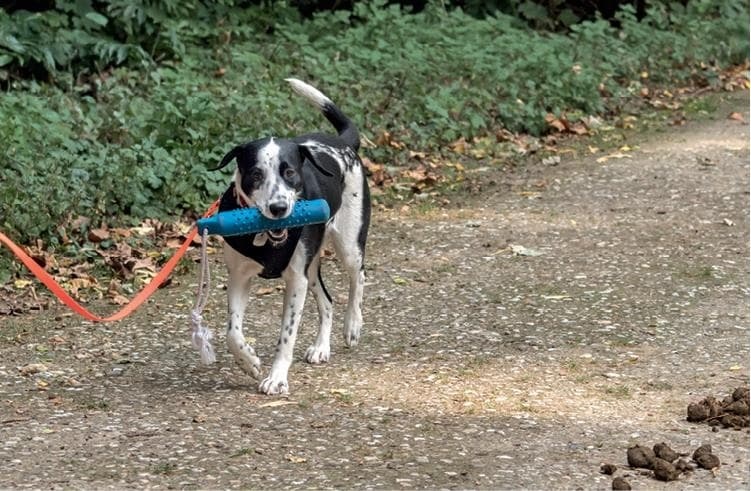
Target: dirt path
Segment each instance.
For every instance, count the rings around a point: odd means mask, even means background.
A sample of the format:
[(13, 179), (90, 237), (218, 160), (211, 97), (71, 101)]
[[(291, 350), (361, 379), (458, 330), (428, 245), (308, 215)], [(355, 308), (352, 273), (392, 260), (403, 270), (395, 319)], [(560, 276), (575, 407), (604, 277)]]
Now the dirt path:
[[(682, 452), (710, 442), (723, 463), (718, 472), (698, 471), (666, 485), (626, 468), (635, 489), (747, 489), (749, 484), (749, 431), (719, 430), (685, 422), (686, 405), (710, 394), (721, 396), (748, 382), (749, 354), (749, 127), (723, 118), (731, 110), (741, 111), (748, 121), (748, 96), (737, 96), (722, 119), (692, 124), (651, 138), (626, 158), (596, 162), (596, 156), (551, 167), (532, 165), (502, 177), (462, 205), (415, 215), (377, 214), (371, 240), (364, 340), (355, 351), (345, 350), (337, 336), (331, 364), (314, 368), (299, 360), (314, 334), (315, 315), (309, 303), (290, 376), (291, 397), (284, 399), (256, 395), (254, 382), (237, 369), (218, 336), (218, 364), (203, 369), (189, 344), (187, 316), (196, 289), (192, 275), (163, 291), (133, 317), (117, 325), (95, 326), (69, 316), (63, 309), (36, 315), (0, 318), (0, 487), (67, 488), (377, 488), (610, 489), (611, 478), (598, 472), (601, 461), (624, 465), (627, 446), (665, 441)], [(276, 335), (282, 295), (278, 291), (252, 299), (247, 322), (263, 361), (268, 364)], [(224, 323), (225, 299), (217, 287), (207, 317), (215, 330)], [(332, 263), (324, 265), (336, 298), (344, 294), (343, 279)], [(541, 255), (514, 255), (510, 246), (522, 246)], [(215, 259), (214, 272), (224, 273)]]

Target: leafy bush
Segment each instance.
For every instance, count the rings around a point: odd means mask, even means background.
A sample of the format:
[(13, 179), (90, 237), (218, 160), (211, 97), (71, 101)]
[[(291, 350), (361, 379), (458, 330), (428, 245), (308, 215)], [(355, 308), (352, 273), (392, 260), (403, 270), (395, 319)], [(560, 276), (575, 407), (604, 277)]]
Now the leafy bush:
[[(35, 12), (19, 9), (11, 13), (0, 8), (0, 67), (5, 67), (4, 78), (13, 75), (32, 75), (38, 78), (54, 78), (60, 71), (67, 70), (75, 75), (83, 71), (101, 70), (107, 67), (130, 61), (148, 68), (155, 60), (178, 59), (185, 55), (187, 44), (210, 45), (224, 38), (245, 38), (251, 33), (268, 25), (270, 8), (245, 9), (250, 2), (239, 0), (99, 0), (55, 0), (54, 7)], [(276, 8), (277, 15), (288, 11), (283, 8)]]
[[(618, 27), (599, 19), (574, 25), (568, 33), (535, 32), (519, 19), (501, 14), (479, 19), (432, 4), (419, 14), (405, 14), (399, 6), (376, 1), (357, 3), (353, 10), (320, 14), (303, 24), (284, 8), (274, 16), (265, 7), (241, 8), (234, 1), (210, 2), (169, 0), (160, 4), (175, 6), (168, 17), (150, 10), (154, 2), (114, 0), (107, 2), (57, 2), (58, 10), (50, 14), (0, 14), (0, 60), (32, 60), (73, 78), (64, 66), (84, 56), (103, 64), (82, 82), (58, 86), (30, 81), (11, 81), (0, 102), (0, 228), (24, 242), (40, 236), (54, 243), (80, 214), (94, 218), (94, 225), (201, 211), (226, 187), (227, 174), (206, 171), (235, 143), (271, 134), (285, 135), (329, 127), (323, 118), (284, 87), (283, 78), (294, 76), (312, 81), (340, 104), (372, 141), (386, 130), (413, 150), (439, 151), (454, 139), (493, 134), (501, 128), (536, 134), (546, 132), (546, 113), (600, 114), (614, 111), (633, 94), (645, 71), (653, 83), (711, 83), (716, 68), (744, 60), (748, 51), (748, 6), (737, 1), (694, 0), (686, 7), (656, 3), (640, 22), (629, 6), (618, 13)], [(56, 24), (72, 32), (110, 36), (110, 49), (86, 42), (87, 37), (60, 38), (60, 53), (51, 49), (53, 39), (35, 35)], [(368, 151), (378, 159), (399, 162), (401, 151), (386, 145)], [(66, 6), (106, 5), (106, 9), (64, 14)], [(124, 58), (134, 64), (106, 70), (107, 60)], [(8, 47), (8, 33), (17, 40), (36, 40)], [(159, 52), (167, 56), (157, 65), (151, 61)], [(24, 21), (8, 23), (9, 16)]]

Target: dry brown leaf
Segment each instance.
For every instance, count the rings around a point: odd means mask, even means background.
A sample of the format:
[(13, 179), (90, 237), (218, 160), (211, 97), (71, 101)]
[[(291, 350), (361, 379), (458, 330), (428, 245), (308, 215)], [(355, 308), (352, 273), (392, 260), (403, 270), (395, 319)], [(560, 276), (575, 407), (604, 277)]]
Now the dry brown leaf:
[(41, 363), (32, 363), (21, 367), (17, 367), (17, 369), (21, 375), (25, 376), (32, 375), (38, 373), (47, 371), (47, 366)]
[(560, 132), (566, 131), (566, 125), (563, 120), (558, 118), (554, 115), (552, 113), (548, 113), (545, 117), (545, 121), (549, 124), (548, 125)]
[(110, 302), (115, 305), (125, 305), (129, 303), (130, 301), (128, 298), (118, 293), (114, 293), (116, 294), (110, 295)]
[(109, 231), (101, 228), (91, 229), (88, 235), (88, 240), (93, 243), (99, 243), (106, 240), (109, 240), (111, 236)]
[(745, 119), (741, 113), (737, 112), (732, 112), (728, 115), (728, 119), (737, 121), (743, 123), (745, 123)]
[(275, 289), (274, 287), (262, 287), (258, 289), (257, 289), (255, 293), (256, 296), (261, 296), (268, 295), (274, 293)]
[(156, 267), (154, 261), (151, 257), (146, 257), (139, 259), (135, 260), (131, 268), (132, 271), (141, 270), (145, 270), (151, 272), (156, 272)]
[(468, 145), (464, 137), (461, 138), (449, 144), (449, 148), (454, 152), (462, 154), (466, 153)]
[(393, 181), (393, 179), (387, 171), (384, 165), (375, 163), (367, 158), (362, 158), (363, 164), (367, 170), (374, 185), (378, 187), (390, 185)]

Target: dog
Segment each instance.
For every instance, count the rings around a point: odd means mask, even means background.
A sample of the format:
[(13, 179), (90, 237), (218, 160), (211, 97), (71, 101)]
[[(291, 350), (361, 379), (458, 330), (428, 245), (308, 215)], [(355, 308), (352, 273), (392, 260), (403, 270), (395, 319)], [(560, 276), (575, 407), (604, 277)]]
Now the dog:
[(252, 141), (236, 146), (225, 155), (216, 169), (224, 168), (234, 160), (237, 164), (233, 181), (221, 198), (219, 210), (224, 211), (255, 205), (266, 218), (281, 219), (290, 215), (297, 200), (323, 198), (328, 202), (332, 214), (327, 223), (261, 233), (225, 237), (224, 258), (229, 275), (227, 339), (228, 348), (241, 368), (256, 379), (260, 379), (261, 363), (254, 348), (247, 342), (243, 332), (243, 319), (248, 301), (250, 280), (255, 276), (263, 278), (282, 278), (285, 283), (281, 328), (270, 372), (258, 385), (259, 392), (272, 395), (289, 393), (288, 375), (307, 291), (311, 291), (317, 304), (320, 325), (315, 342), (306, 351), (304, 359), (313, 365), (328, 362), (331, 356), (330, 339), (333, 317), (332, 300), (322, 280), (320, 264), (321, 249), (326, 242), (332, 244), (336, 255), (346, 270), (349, 280), (349, 294), (344, 323), (344, 344), (354, 348), (360, 339), (362, 327), (362, 303), (364, 283), (364, 258), (371, 213), (370, 194), (364, 167), (358, 154), (360, 139), (357, 127), (331, 100), (311, 85), (296, 79), (287, 79), (293, 90), (317, 107), (337, 131), (337, 135), (313, 133), (286, 139), (269, 137)]

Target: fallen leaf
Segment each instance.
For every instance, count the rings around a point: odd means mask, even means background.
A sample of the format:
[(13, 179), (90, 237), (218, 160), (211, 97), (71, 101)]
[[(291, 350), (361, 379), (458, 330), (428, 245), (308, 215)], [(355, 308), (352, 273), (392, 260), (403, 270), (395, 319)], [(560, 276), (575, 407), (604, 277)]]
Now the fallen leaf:
[(17, 369), (21, 375), (25, 376), (32, 375), (38, 373), (47, 371), (47, 365), (40, 363), (32, 363), (21, 367), (17, 367)]
[(519, 256), (528, 256), (533, 257), (542, 255), (543, 253), (534, 249), (531, 249), (524, 246), (518, 245), (511, 245), (510, 248), (513, 254)]
[(112, 304), (117, 305), (125, 305), (129, 303), (130, 301), (128, 298), (118, 293), (113, 294), (115, 295), (111, 295), (110, 300)]
[(100, 228), (96, 229), (90, 229), (88, 236), (88, 240), (93, 243), (99, 243), (110, 239), (111, 236), (109, 231), (105, 229)]
[(274, 287), (262, 287), (257, 290), (256, 289), (255, 295), (257, 296), (261, 296), (268, 295), (274, 293), (275, 289)]
[(562, 119), (556, 117), (552, 113), (548, 113), (545, 117), (545, 121), (549, 124), (548, 125), (560, 132), (566, 131), (566, 125)]
[(629, 155), (619, 152), (604, 156), (597, 159), (596, 160), (597, 163), (603, 163), (611, 159), (615, 159), (630, 158), (630, 155)]
[(393, 182), (393, 178), (388, 172), (386, 168), (383, 164), (378, 164), (373, 162), (367, 158), (362, 159), (364, 165), (373, 184), (378, 187), (389, 185)]
[(63, 337), (57, 335), (50, 337), (48, 340), (49, 343), (53, 345), (61, 345), (66, 343), (67, 341)]
[(742, 114), (738, 112), (732, 112), (728, 115), (728, 119), (737, 121), (745, 124), (745, 120)]
[(15, 288), (19, 289), (23, 289), (29, 286), (34, 282), (30, 280), (20, 279), (18, 279), (14, 281), (14, 284)]
[(49, 402), (54, 405), (57, 406), (61, 405), (63, 403), (63, 399), (60, 396), (56, 395), (51, 395), (48, 399)]
[(453, 151), (457, 153), (463, 154), (466, 153), (467, 147), (467, 143), (464, 137), (461, 138), (449, 144), (449, 148)]

